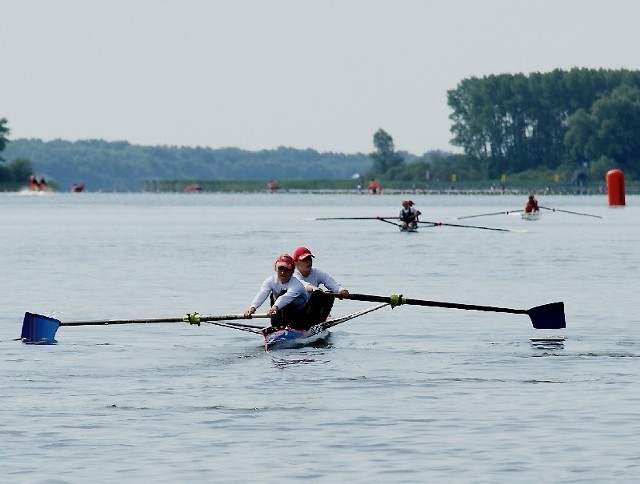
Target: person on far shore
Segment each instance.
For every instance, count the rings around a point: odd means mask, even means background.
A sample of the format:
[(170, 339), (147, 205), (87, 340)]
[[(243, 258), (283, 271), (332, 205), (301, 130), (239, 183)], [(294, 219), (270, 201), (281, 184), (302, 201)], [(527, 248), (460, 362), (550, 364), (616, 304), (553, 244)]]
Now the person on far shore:
[(29, 178), (29, 189), (32, 191), (37, 191), (41, 188), (37, 179), (34, 175), (30, 175)]

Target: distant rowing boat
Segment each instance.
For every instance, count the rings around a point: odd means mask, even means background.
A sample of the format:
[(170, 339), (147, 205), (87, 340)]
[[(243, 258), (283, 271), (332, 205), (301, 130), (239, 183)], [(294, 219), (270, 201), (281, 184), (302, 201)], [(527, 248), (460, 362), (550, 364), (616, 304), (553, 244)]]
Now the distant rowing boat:
[(539, 220), (540, 216), (540, 211), (528, 212), (523, 211), (521, 214), (521, 218), (524, 220), (530, 221), (534, 221)]

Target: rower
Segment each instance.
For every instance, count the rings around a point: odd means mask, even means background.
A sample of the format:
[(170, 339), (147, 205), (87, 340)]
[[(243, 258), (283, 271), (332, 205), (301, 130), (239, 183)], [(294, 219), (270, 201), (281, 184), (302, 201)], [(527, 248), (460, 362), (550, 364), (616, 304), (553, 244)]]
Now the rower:
[(404, 228), (413, 229), (417, 228), (418, 218), (421, 213), (415, 206), (413, 200), (404, 200), (402, 203), (403, 208), (400, 211), (399, 216), (399, 220), (402, 221)]
[(525, 213), (538, 213), (539, 211), (539, 207), (538, 203), (533, 194), (530, 194), (527, 202), (524, 209)]

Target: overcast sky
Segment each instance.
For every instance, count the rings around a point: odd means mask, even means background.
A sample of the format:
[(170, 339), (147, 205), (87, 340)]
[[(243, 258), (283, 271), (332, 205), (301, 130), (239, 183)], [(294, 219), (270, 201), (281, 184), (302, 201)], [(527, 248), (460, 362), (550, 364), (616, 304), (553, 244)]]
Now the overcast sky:
[(418, 154), (435, 149), (452, 151), (447, 90), (455, 89), (462, 79), (494, 74), (544, 72), (575, 67), (640, 69), (639, 32), (640, 0), (77, 0), (0, 0), (0, 117), (7, 117), (12, 138), (125, 140), (135, 144), (222, 147), (237, 147), (249, 150), (273, 149), (279, 146), (347, 153), (371, 152), (373, 134), (381, 127), (393, 137), (396, 149)]

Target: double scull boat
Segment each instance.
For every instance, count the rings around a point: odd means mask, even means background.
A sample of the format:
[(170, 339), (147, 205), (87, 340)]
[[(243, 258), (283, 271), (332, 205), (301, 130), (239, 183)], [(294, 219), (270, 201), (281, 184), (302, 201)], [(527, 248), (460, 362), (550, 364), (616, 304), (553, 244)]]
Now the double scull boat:
[(386, 306), (394, 307), (402, 305), (409, 305), (516, 314), (525, 314), (529, 317), (534, 328), (544, 330), (565, 328), (566, 324), (563, 301), (559, 301), (525, 309), (424, 300), (407, 298), (402, 295), (393, 294), (387, 297), (368, 294), (332, 294), (328, 294), (338, 299), (349, 299), (376, 303), (376, 305), (336, 318), (330, 318), (305, 330), (300, 330), (289, 327), (267, 327), (250, 324), (246, 320), (257, 318), (269, 318), (268, 313), (254, 314), (249, 319), (242, 314), (218, 315), (202, 315), (198, 313), (188, 313), (184, 316), (175, 318), (116, 319), (67, 322), (62, 322), (54, 318), (34, 313), (26, 312), (23, 321), (21, 339), (26, 344), (56, 344), (55, 335), (60, 326), (100, 325), (166, 323), (187, 323), (200, 326), (202, 322), (252, 333), (262, 336), (266, 350), (295, 347), (307, 345), (327, 337), (332, 327)]

